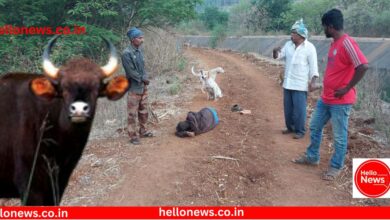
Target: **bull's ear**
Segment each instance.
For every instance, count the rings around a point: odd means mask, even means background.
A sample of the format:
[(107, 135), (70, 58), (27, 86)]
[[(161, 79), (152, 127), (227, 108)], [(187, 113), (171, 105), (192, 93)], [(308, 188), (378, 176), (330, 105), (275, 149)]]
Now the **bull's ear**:
[(100, 92), (99, 96), (106, 96), (108, 99), (113, 100), (117, 100), (121, 98), (127, 91), (130, 85), (130, 83), (125, 76), (117, 76), (109, 81), (105, 86), (105, 88)]
[(54, 87), (50, 81), (50, 80), (44, 77), (40, 77), (32, 80), (30, 84), (30, 88), (31, 90), (36, 96), (44, 98), (48, 100), (50, 100), (54, 98), (57, 94), (57, 93)]

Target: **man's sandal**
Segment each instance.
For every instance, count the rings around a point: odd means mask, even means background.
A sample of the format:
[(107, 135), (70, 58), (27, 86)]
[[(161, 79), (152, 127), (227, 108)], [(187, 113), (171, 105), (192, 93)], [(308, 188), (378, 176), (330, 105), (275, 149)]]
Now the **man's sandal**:
[(231, 108), (231, 111), (234, 112), (239, 112), (243, 110), (238, 104), (234, 104)]
[(148, 131), (146, 132), (139, 136), (144, 137), (154, 137), (154, 134), (150, 131)]
[(137, 138), (132, 138), (130, 141), (131, 144), (136, 145), (140, 145), (140, 140)]

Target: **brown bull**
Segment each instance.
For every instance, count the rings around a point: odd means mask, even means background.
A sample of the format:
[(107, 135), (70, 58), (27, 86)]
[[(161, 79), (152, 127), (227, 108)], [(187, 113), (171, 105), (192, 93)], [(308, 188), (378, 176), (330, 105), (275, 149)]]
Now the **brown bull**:
[(54, 37), (49, 43), (43, 54), (43, 63), (44, 75), (21, 73), (10, 73), (3, 75), (0, 80), (0, 198), (22, 198), (22, 204), (29, 205), (59, 205), (70, 176), (81, 156), (89, 135), (96, 108), (97, 98), (104, 96), (111, 100), (116, 100), (122, 97), (127, 90), (129, 84), (126, 78), (122, 76), (116, 77), (107, 82), (102, 81), (114, 73), (118, 66), (118, 61), (115, 48), (110, 42), (104, 39), (110, 50), (110, 60), (103, 68), (85, 57), (71, 60), (59, 68), (55, 67), (49, 59), (50, 50), (58, 37)]

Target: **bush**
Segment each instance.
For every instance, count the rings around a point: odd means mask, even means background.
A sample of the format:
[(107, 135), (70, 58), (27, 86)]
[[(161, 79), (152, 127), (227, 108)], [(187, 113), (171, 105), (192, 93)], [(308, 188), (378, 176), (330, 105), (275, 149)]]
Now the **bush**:
[(212, 48), (216, 48), (219, 42), (223, 41), (226, 37), (226, 30), (225, 26), (219, 25), (213, 29), (212, 34), (210, 41), (210, 47)]
[(178, 61), (178, 71), (183, 72), (187, 65), (187, 59), (186, 61), (185, 57), (180, 57)]
[(204, 12), (201, 16), (201, 20), (203, 21), (205, 25), (209, 30), (212, 30), (218, 25), (228, 26), (227, 25), (229, 19), (229, 15), (227, 12), (219, 11), (217, 7), (207, 7)]

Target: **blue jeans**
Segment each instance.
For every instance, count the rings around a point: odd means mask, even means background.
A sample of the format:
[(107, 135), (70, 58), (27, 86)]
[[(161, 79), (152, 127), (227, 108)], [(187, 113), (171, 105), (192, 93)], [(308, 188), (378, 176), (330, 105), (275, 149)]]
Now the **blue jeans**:
[(307, 101), (307, 92), (305, 91), (299, 91), (286, 89), (282, 89), (284, 90), (284, 109), (285, 123), (288, 130), (293, 131), (297, 134), (305, 134), (306, 111)]
[(352, 105), (348, 104), (332, 105), (323, 103), (322, 99), (318, 99), (317, 106), (312, 116), (310, 127), (310, 133), (311, 142), (307, 149), (306, 154), (307, 158), (311, 161), (315, 162), (320, 160), (320, 147), (322, 136), (323, 128), (330, 118), (333, 132), (334, 145), (333, 143), (334, 151), (330, 163), (330, 167), (337, 169), (341, 169), (344, 165), (345, 156), (347, 151), (348, 131), (348, 122), (351, 109)]

